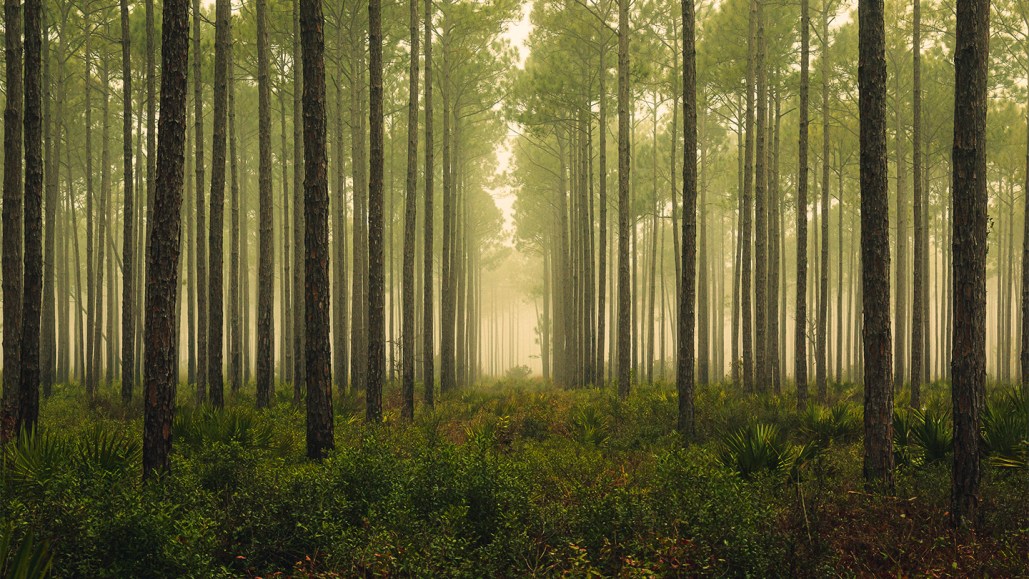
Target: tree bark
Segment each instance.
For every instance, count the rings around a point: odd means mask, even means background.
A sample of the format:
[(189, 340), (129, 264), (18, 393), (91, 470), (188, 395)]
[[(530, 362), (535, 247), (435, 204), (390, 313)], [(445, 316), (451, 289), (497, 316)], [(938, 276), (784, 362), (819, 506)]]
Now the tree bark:
[(24, 7), (24, 139), (25, 161), (24, 212), (24, 267), (22, 311), (20, 335), (21, 345), (19, 403), (17, 431), (33, 432), (38, 421), (39, 409), (39, 359), (42, 284), (42, 234), (43, 168), (42, 145), (42, 96), (41, 92), (43, 0), (26, 0)]
[(423, 316), (423, 342), (425, 403), (431, 408), (434, 404), (435, 396), (434, 355), (435, 351), (434, 342), (435, 331), (434, 326), (433, 278), (434, 268), (433, 252), (434, 240), (434, 193), (433, 189), (435, 168), (434, 163), (434, 141), (433, 137), (434, 119), (433, 109), (432, 48), (433, 43), (432, 0), (424, 0), (424, 25), (425, 45), (424, 49), (425, 73), (425, 153), (424, 170), (425, 190), (423, 258), (423, 289), (424, 293)]
[(808, 159), (809, 99), (810, 71), (810, 21), (809, 8), (810, 0), (801, 0), (801, 63), (799, 101), (799, 138), (798, 153), (799, 161), (796, 206), (797, 221), (796, 226), (797, 235), (796, 256), (796, 279), (794, 349), (794, 375), (797, 387), (797, 407), (802, 411), (808, 402), (807, 353), (806, 327), (807, 323), (807, 231), (808, 224), (807, 209), (808, 204), (807, 195), (809, 180)]
[[(208, 362), (208, 253), (205, 235), (206, 227), (206, 206), (204, 193), (205, 171), (203, 124), (203, 87), (200, 44), (201, 28), (200, 0), (193, 0), (193, 55), (194, 124), (196, 215), (197, 293), (197, 348), (198, 354), (196, 396), (197, 404), (207, 402)], [(148, 161), (148, 188), (150, 174)], [(148, 92), (153, 88), (148, 83)], [(148, 148), (148, 160), (150, 157), (150, 149)], [(147, 0), (149, 5), (153, 0)]]
[[(298, 406), (301, 402), (305, 385), (305, 327), (306, 323), (305, 306), (305, 270), (306, 258), (304, 254), (305, 232), (305, 208), (306, 194), (299, 194), (304, 187), (302, 168), (304, 168), (304, 153), (306, 146), (303, 133), (302, 118), (304, 114), (301, 103), (303, 86), (303, 59), (301, 53), (300, 9), (298, 0), (293, 0), (293, 43), (292, 48), (293, 64), (293, 149), (294, 153), (293, 174), (293, 229), (294, 241), (293, 246), (292, 309), (293, 324), (291, 333), (293, 354), (293, 403)], [(319, 28), (322, 39), (322, 51), (324, 51), (324, 32)], [(322, 77), (324, 77), (324, 62), (322, 62)], [(324, 110), (324, 93), (321, 104)]]
[(618, 0), (619, 17), (618, 30), (618, 144), (618, 231), (618, 338), (617, 348), (618, 358), (618, 393), (620, 398), (625, 399), (629, 396), (631, 363), (631, 304), (629, 268), (630, 264), (629, 248), (630, 224), (629, 179), (630, 175), (629, 114), (630, 101), (629, 92), (629, 0)]
[[(135, 293), (134, 279), (135, 265), (135, 237), (134, 221), (135, 203), (133, 183), (132, 128), (132, 93), (131, 40), (129, 17), (128, 0), (120, 0), (122, 64), (123, 127), (122, 133), (124, 209), (123, 213), (122, 276), (122, 295), (121, 394), (123, 402), (127, 404), (133, 397), (135, 362), (134, 358), (135, 324), (133, 301)], [(192, 270), (189, 275), (193, 276)]]
[(828, 361), (827, 354), (829, 289), (829, 244), (830, 182), (829, 84), (830, 65), (828, 16), (829, 6), (828, 0), (823, 0), (822, 18), (821, 22), (822, 52), (821, 56), (822, 88), (821, 92), (822, 102), (821, 114), (822, 118), (822, 154), (821, 207), (819, 222), (821, 229), (820, 264), (820, 278), (816, 346), (816, 379), (819, 401), (824, 404), (827, 402)]
[(923, 281), (925, 274), (923, 256), (927, 251), (923, 238), (924, 220), (928, 215), (923, 216), (922, 206), (921, 153), (921, 109), (920, 32), (920, 0), (913, 0), (913, 33), (912, 46), (913, 58), (913, 148), (913, 194), (915, 238), (914, 242), (913, 297), (911, 368), (911, 391), (910, 406), (917, 409), (920, 405), (920, 388), (924, 377), (922, 364), (925, 342), (923, 314), (925, 309)]
[(269, 53), (268, 9), (267, 0), (256, 0), (258, 70), (257, 75), (259, 117), (258, 121), (259, 157), (258, 177), (259, 199), (259, 243), (257, 337), (256, 368), (257, 406), (262, 408), (271, 405), (274, 379), (274, 327), (273, 312), (274, 290), (274, 251), (271, 137), (271, 99)]
[(313, 459), (324, 458), (334, 446), (331, 383), (331, 355), (329, 341), (330, 316), (329, 279), (328, 196), (326, 130), (323, 14), (320, 0), (300, 0), (300, 24), (303, 60), (303, 72), (304, 202), (305, 217), (304, 238), (305, 247), (306, 325), (307, 445), (307, 456)]
[(160, 133), (157, 166), (158, 178), (154, 184), (153, 217), (148, 253), (145, 331), (143, 473), (145, 480), (170, 470), (171, 428), (174, 412), (177, 365), (175, 342), (175, 299), (179, 256), (180, 214), (186, 121), (186, 101), (189, 42), (189, 0), (164, 0), (162, 23), (162, 61)]
[(861, 243), (864, 332), (864, 477), (870, 484), (879, 483), (889, 492), (894, 487), (893, 426), (893, 398), (890, 319), (888, 186), (886, 147), (886, 74), (884, 9), (882, 0), (859, 0), (859, 68)]
[(223, 332), (224, 326), (223, 307), (224, 211), (227, 127), (228, 111), (227, 100), (228, 64), (231, 45), (231, 31), (230, 27), (231, 9), (230, 0), (216, 0), (216, 24), (212, 144), (212, 167), (210, 201), (209, 264), (209, 316), (207, 362), (210, 400), (213, 406), (220, 408), (224, 406), (223, 369)]
[(23, 194), (22, 167), (23, 126), (22, 45), (20, 35), (22, 28), (22, 8), (19, 0), (4, 0), (5, 35), (6, 103), (4, 113), (4, 149), (2, 289), (3, 293), (3, 411), (0, 440), (6, 441), (16, 435), (19, 418), (20, 376), (22, 293)]
[(957, 20), (955, 54), (955, 83), (953, 159), (953, 287), (954, 295), (952, 369), (952, 384), (954, 432), (954, 452), (952, 498), (952, 520), (956, 526), (975, 526), (979, 515), (980, 447), (980, 412), (983, 406), (985, 385), (986, 271), (988, 211), (986, 156), (987, 77), (990, 4), (988, 0), (960, 0), (957, 5)]
[(368, 381), (366, 392), (366, 421), (379, 423), (382, 419), (382, 395), (385, 367), (385, 322), (384, 213), (383, 209), (384, 193), (383, 172), (384, 168), (383, 73), (381, 20), (381, 0), (369, 0), (369, 91), (370, 163), (368, 217), (368, 250), (369, 254), (368, 299)]
[(683, 31), (683, 107), (684, 141), (683, 180), (682, 281), (679, 294), (678, 321), (677, 387), (678, 397), (678, 430), (683, 436), (692, 437), (695, 433), (695, 413), (693, 396), (694, 384), (694, 343), (696, 266), (697, 210), (697, 134), (695, 20), (693, 0), (681, 0)]
[(409, 10), (409, 32), (410, 38), (407, 155), (407, 168), (405, 198), (405, 214), (403, 276), (403, 326), (402, 330), (403, 400), (401, 416), (409, 421), (414, 419), (414, 399), (415, 371), (414, 367), (415, 285), (414, 261), (417, 219), (417, 190), (418, 102), (419, 86), (418, 70), (419, 38), (417, 0), (408, 0)]

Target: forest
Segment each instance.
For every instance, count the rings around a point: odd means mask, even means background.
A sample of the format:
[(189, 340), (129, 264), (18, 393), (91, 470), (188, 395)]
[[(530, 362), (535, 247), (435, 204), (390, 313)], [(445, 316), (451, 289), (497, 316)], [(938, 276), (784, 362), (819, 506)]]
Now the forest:
[(3, 0), (2, 321), (0, 432), (0, 577), (747, 577), (1029, 577), (1029, 0)]

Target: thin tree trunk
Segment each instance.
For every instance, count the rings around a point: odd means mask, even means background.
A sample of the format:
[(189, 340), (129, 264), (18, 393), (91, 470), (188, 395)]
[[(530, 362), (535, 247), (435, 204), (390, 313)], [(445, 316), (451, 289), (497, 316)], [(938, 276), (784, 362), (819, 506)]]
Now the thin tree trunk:
[(434, 116), (433, 112), (432, 47), (433, 26), (432, 21), (432, 0), (424, 0), (424, 23), (425, 46), (424, 50), (425, 70), (425, 162), (424, 169), (425, 191), (423, 259), (424, 290), (423, 319), (423, 342), (425, 403), (431, 408), (434, 404), (435, 379), (434, 372), (434, 317), (433, 280), (434, 266), (433, 262), (434, 230), (433, 188), (435, 168), (434, 163), (434, 141), (433, 136)]
[[(193, 54), (194, 125), (196, 214), (197, 285), (198, 289), (197, 302), (197, 346), (198, 354), (196, 397), (198, 405), (207, 401), (208, 365), (208, 259), (207, 241), (205, 236), (206, 228), (206, 205), (204, 193), (204, 174), (205, 170), (203, 126), (203, 86), (200, 44), (201, 28), (200, 0), (193, 0)], [(150, 138), (148, 134), (148, 160), (150, 157)], [(148, 94), (152, 94), (152, 86), (148, 82)], [(148, 162), (148, 189), (150, 175)]]
[(677, 427), (682, 435), (692, 437), (695, 433), (695, 413), (693, 397), (694, 379), (694, 326), (696, 314), (694, 307), (696, 272), (697, 154), (697, 136), (695, 21), (693, 0), (682, 0), (683, 46), (683, 113), (684, 135), (683, 186), (683, 241), (682, 282), (679, 294), (678, 323), (677, 387), (679, 409)]
[(629, 0), (618, 0), (619, 19), (618, 28), (618, 189), (618, 227), (619, 231), (618, 248), (618, 337), (617, 349), (618, 355), (618, 393), (620, 398), (625, 399), (629, 396), (631, 363), (630, 274), (629, 270), (630, 260), (629, 252), (630, 220), (629, 185), (630, 157), (629, 134), (630, 130), (629, 115), (630, 100), (629, 87)]
[(368, 382), (366, 392), (366, 421), (379, 423), (382, 419), (382, 395), (385, 367), (385, 302), (384, 248), (383, 175), (384, 164), (383, 119), (383, 76), (381, 13), (381, 0), (369, 0), (369, 92), (370, 162), (368, 218), (368, 362)]
[(808, 159), (810, 60), (810, 21), (809, 8), (810, 0), (801, 0), (801, 62), (799, 104), (799, 164), (796, 206), (797, 222), (796, 226), (797, 234), (796, 257), (797, 255), (796, 280), (794, 350), (794, 375), (797, 387), (797, 406), (801, 411), (808, 404), (807, 353), (807, 338), (806, 334), (807, 316), (807, 229), (808, 225), (807, 210), (808, 205), (807, 198), (809, 180)]
[(415, 384), (414, 350), (415, 336), (415, 276), (414, 265), (417, 218), (418, 106), (419, 85), (418, 71), (419, 35), (418, 4), (417, 0), (408, 0), (410, 45), (409, 70), (407, 157), (407, 169), (405, 195), (405, 217), (403, 271), (403, 310), (402, 324), (403, 394), (402, 417), (408, 420), (414, 420), (414, 390)]
[[(291, 335), (293, 354), (293, 404), (299, 406), (303, 395), (305, 384), (305, 327), (306, 323), (305, 306), (305, 271), (306, 257), (304, 253), (305, 229), (305, 208), (306, 194), (300, 195), (301, 190), (305, 188), (301, 170), (304, 166), (304, 152), (306, 145), (303, 134), (303, 118), (304, 114), (301, 103), (303, 86), (303, 60), (301, 54), (300, 11), (299, 0), (293, 0), (293, 42), (292, 46), (293, 66), (293, 192), (293, 265), (292, 312), (293, 322)], [(324, 109), (324, 94), (321, 105)], [(324, 62), (321, 65), (324, 70)]]
[(829, 80), (830, 64), (828, 29), (828, 18), (829, 4), (828, 0), (823, 0), (821, 37), (822, 41), (821, 67), (822, 77), (822, 106), (821, 110), (822, 122), (822, 151), (821, 208), (819, 219), (821, 230), (820, 259), (820, 277), (816, 347), (816, 378), (819, 402), (825, 404), (828, 396), (827, 388), (828, 372), (827, 346), (829, 289), (829, 223), (830, 201), (830, 154), (829, 113)]
[(259, 198), (259, 242), (257, 336), (256, 364), (257, 406), (261, 408), (271, 405), (274, 382), (274, 327), (273, 312), (274, 290), (274, 252), (271, 137), (271, 101), (270, 88), (268, 11), (267, 0), (256, 0), (258, 70), (257, 74), (259, 119), (259, 159), (258, 176)]
[(231, 31), (230, 27), (231, 9), (230, 0), (216, 0), (216, 24), (212, 144), (212, 169), (210, 198), (209, 269), (209, 316), (207, 361), (209, 394), (212, 405), (220, 409), (224, 404), (223, 379), (223, 330), (224, 326), (223, 307), (223, 246), (224, 228), (223, 223), (225, 188), (227, 105), (227, 84), (229, 53), (231, 46)]
[(22, 292), (23, 195), (22, 164), (23, 127), (22, 46), (20, 37), (22, 14), (20, 0), (4, 0), (5, 35), (6, 103), (4, 113), (4, 175), (3, 198), (3, 274), (2, 278), (3, 300), (3, 410), (1, 440), (6, 441), (16, 435), (19, 421), (20, 379)]
[(39, 415), (40, 337), (42, 282), (42, 206), (43, 202), (42, 107), (42, 29), (43, 11), (42, 0), (26, 0), (24, 7), (24, 126), (23, 130), (25, 157), (24, 216), (24, 266), (22, 310), (20, 334), (21, 346), (20, 366), (19, 411), (16, 427), (17, 432), (35, 430)]

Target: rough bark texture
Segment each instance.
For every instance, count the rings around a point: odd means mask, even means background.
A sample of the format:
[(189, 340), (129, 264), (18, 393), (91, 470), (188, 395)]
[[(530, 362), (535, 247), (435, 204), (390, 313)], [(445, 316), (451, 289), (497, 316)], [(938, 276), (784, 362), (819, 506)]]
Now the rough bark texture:
[(864, 351), (864, 474), (866, 481), (882, 485), (890, 491), (894, 483), (894, 461), (892, 445), (893, 395), (891, 347), (889, 269), (890, 263), (886, 136), (886, 74), (884, 8), (882, 0), (859, 0), (859, 88), (862, 288), (864, 299), (863, 347)]
[(230, 180), (230, 248), (230, 272), (228, 284), (229, 302), (228, 361), (230, 389), (234, 393), (238, 391), (242, 384), (242, 344), (240, 310), (240, 196), (235, 115), (234, 61), (231, 34), (227, 58), (227, 91)]
[(816, 379), (819, 401), (824, 404), (828, 396), (828, 366), (827, 347), (828, 333), (829, 275), (830, 263), (829, 259), (830, 191), (829, 74), (830, 69), (829, 62), (828, 14), (829, 6), (827, 0), (823, 5), (821, 24), (822, 54), (820, 59), (822, 76), (822, 87), (821, 91), (822, 103), (821, 111), (822, 121), (822, 167), (821, 190), (821, 209), (819, 215), (819, 222), (821, 230), (821, 238), (819, 265), (819, 282), (816, 347)]
[(924, 327), (925, 292), (924, 283), (927, 248), (925, 242), (923, 221), (929, 215), (923, 215), (921, 165), (921, 115), (920, 26), (920, 0), (913, 0), (913, 36), (912, 40), (913, 58), (913, 148), (913, 194), (915, 239), (914, 240), (913, 303), (911, 359), (911, 390), (910, 405), (914, 408), (920, 407), (920, 389), (923, 379), (923, 354), (926, 349)]
[(986, 129), (989, 20), (990, 0), (960, 0), (957, 4), (957, 21), (955, 55), (955, 83), (953, 159), (953, 291), (952, 402), (954, 426), (954, 452), (952, 498), (952, 517), (956, 526), (975, 525), (978, 518), (980, 469), (980, 414), (983, 404), (986, 376), (985, 362), (986, 300), (987, 213)]
[(631, 365), (631, 303), (629, 265), (630, 212), (629, 187), (630, 154), (629, 139), (630, 124), (629, 119), (629, 0), (619, 0), (618, 49), (618, 274), (618, 300), (617, 317), (618, 395), (623, 399), (628, 397), (630, 387)]
[(418, 93), (419, 86), (418, 71), (419, 38), (417, 0), (408, 0), (409, 8), (409, 28), (410, 42), (408, 124), (407, 160), (403, 270), (402, 367), (402, 417), (408, 420), (414, 420), (414, 397), (415, 375), (414, 361), (415, 323), (415, 282), (414, 261), (416, 248), (417, 202)]
[[(135, 265), (135, 253), (134, 204), (132, 140), (132, 78), (130, 40), (131, 39), (128, 0), (120, 0), (121, 37), (122, 53), (123, 133), (123, 177), (124, 199), (122, 261), (122, 337), (121, 354), (122, 358), (121, 387), (122, 400), (127, 403), (133, 396), (135, 372), (134, 346), (135, 340), (135, 322), (133, 302), (135, 291), (134, 279)], [(188, 275), (193, 276), (192, 270)]]
[(683, 111), (684, 133), (683, 171), (682, 278), (679, 292), (677, 373), (678, 409), (678, 431), (685, 436), (692, 437), (695, 431), (694, 386), (694, 344), (696, 267), (697, 211), (697, 132), (695, 18), (693, 0), (682, 0), (681, 5), (683, 29)]
[(434, 404), (435, 383), (434, 368), (434, 325), (433, 284), (434, 262), (433, 257), (434, 235), (434, 198), (434, 149), (433, 128), (434, 122), (433, 103), (432, 56), (432, 0), (424, 0), (424, 23), (425, 45), (424, 49), (425, 71), (425, 165), (424, 169), (425, 191), (423, 259), (423, 289), (424, 293), (423, 314), (423, 344), (425, 403), (431, 408)]
[(200, 55), (200, 0), (193, 0), (193, 48), (194, 52), (193, 67), (194, 114), (195, 191), (196, 195), (196, 239), (197, 267), (196, 274), (198, 291), (197, 298), (197, 348), (198, 354), (196, 396), (198, 404), (207, 400), (208, 364), (208, 256), (206, 236), (206, 213), (204, 189), (205, 177), (202, 66)]
[(2, 286), (3, 296), (3, 400), (0, 440), (8, 440), (17, 432), (21, 341), (19, 335), (21, 329), (23, 213), (22, 152), (22, 133), (23, 127), (22, 46), (20, 41), (21, 21), (21, 3), (17, 0), (4, 0), (5, 34), (6, 103), (4, 113), (4, 149)]
[(798, 409), (803, 409), (807, 405), (808, 387), (806, 350), (807, 344), (806, 334), (807, 314), (807, 194), (809, 179), (808, 160), (809, 89), (810, 31), (809, 0), (801, 0), (801, 61), (799, 103), (799, 138), (798, 153), (799, 161), (796, 204), (797, 223), (795, 319), (794, 338), (794, 375), (797, 387), (797, 401)]
[(370, 422), (379, 422), (382, 418), (382, 392), (385, 376), (385, 310), (384, 231), (384, 182), (383, 178), (384, 162), (383, 73), (381, 19), (381, 0), (369, 0), (369, 92), (370, 162), (368, 217), (368, 249), (369, 261), (368, 290), (368, 382), (366, 392), (366, 419)]
[[(306, 150), (301, 119), (304, 114), (302, 109), (303, 71), (303, 59), (301, 54), (302, 32), (300, 28), (299, 0), (293, 0), (293, 63), (293, 147), (294, 153), (293, 176), (294, 189), (293, 208), (293, 254), (294, 274), (292, 278), (292, 316), (294, 321), (292, 329), (293, 369), (293, 404), (299, 405), (304, 392), (305, 378), (305, 327), (306, 323), (305, 306), (305, 269), (306, 257), (304, 253), (305, 229), (305, 207), (306, 195), (300, 194), (305, 178), (301, 171), (304, 166), (304, 151)], [(322, 89), (322, 106), (324, 110), (324, 89)], [(324, 84), (324, 58), (322, 64), (322, 75)], [(321, 31), (324, 46), (324, 31)]]
[(754, 3), (756, 7), (757, 33), (755, 40), (756, 107), (755, 134), (754, 207), (755, 211), (754, 236), (754, 276), (755, 342), (755, 370), (756, 388), (762, 392), (768, 390), (770, 378), (767, 356), (767, 285), (768, 225), (766, 168), (767, 150), (767, 80), (765, 60), (765, 40), (762, 0), (758, 0)]
[(324, 54), (324, 21), (320, 0), (300, 0), (300, 23), (303, 59), (303, 81), (304, 191), (305, 223), (304, 236), (305, 252), (306, 320), (305, 361), (307, 393), (307, 456), (313, 459), (323, 458), (334, 446), (331, 383), (329, 269), (328, 196)]
[(26, 0), (24, 8), (24, 63), (25, 67), (24, 86), (24, 139), (25, 161), (24, 214), (24, 271), (22, 309), (20, 337), (21, 341), (19, 407), (17, 431), (33, 431), (38, 421), (39, 403), (41, 299), (42, 293), (42, 212), (43, 190), (42, 119), (42, 0)]
[(180, 211), (183, 180), (188, 56), (189, 48), (189, 0), (164, 0), (162, 30), (162, 73), (157, 170), (158, 178), (154, 185), (154, 220), (147, 250), (148, 254), (145, 323), (143, 475), (145, 479), (170, 470), (171, 428), (174, 412), (177, 367), (175, 323), (175, 302), (180, 244)]
[(274, 375), (273, 347), (274, 341), (273, 301), (274, 297), (273, 216), (271, 139), (271, 97), (269, 56), (268, 11), (267, 0), (256, 0), (257, 37), (259, 132), (259, 161), (258, 176), (259, 198), (259, 239), (257, 341), (256, 364), (257, 407), (270, 406)]
[(230, 0), (216, 0), (216, 24), (212, 144), (212, 165), (210, 200), (209, 260), (209, 319), (207, 360), (210, 401), (216, 407), (222, 407), (224, 403), (223, 374), (223, 330), (224, 326), (223, 307), (223, 275), (224, 205), (226, 178), (227, 106), (227, 88), (228, 62), (231, 39), (230, 27), (231, 7)]

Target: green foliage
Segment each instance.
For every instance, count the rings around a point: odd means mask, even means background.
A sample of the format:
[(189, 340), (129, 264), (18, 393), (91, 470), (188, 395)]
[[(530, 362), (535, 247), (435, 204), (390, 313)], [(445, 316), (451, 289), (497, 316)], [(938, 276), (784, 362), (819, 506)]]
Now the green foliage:
[(1005, 395), (993, 398), (987, 405), (982, 417), (983, 440), (988, 457), (988, 463), (999, 468), (1029, 469), (1029, 397), (1019, 392), (1012, 392)]
[(946, 412), (930, 407), (923, 409), (894, 410), (894, 440), (895, 454), (898, 464), (906, 464), (917, 466), (941, 461), (945, 459), (953, 449), (953, 433), (949, 417)]
[(23, 537), (19, 544), (15, 545), (16, 537), (15, 529), (13, 524), (8, 524), (0, 529), (0, 576), (10, 579), (35, 579), (47, 576), (50, 572), (53, 554), (46, 543), (36, 541), (31, 534)]
[[(685, 450), (674, 432), (676, 398), (672, 389), (641, 385), (627, 401), (605, 390), (554, 390), (534, 381), (462, 391), (419, 413), (414, 424), (365, 425), (359, 398), (337, 406), (337, 450), (320, 463), (303, 459), (303, 416), (289, 404), (257, 412), (236, 405), (223, 411), (184, 409), (178, 417), (171, 475), (144, 486), (138, 476), (137, 413), (124, 422), (87, 416), (72, 396), (45, 401), (43, 433), (7, 446), (0, 498), (0, 517), (14, 522), (17, 535), (48, 546), (60, 575), (102, 577), (169, 576), (267, 576), (281, 573), (305, 576), (817, 576), (832, 570), (863, 570), (831, 547), (843, 535), (838, 526), (874, 528), (896, 513), (887, 501), (865, 503), (860, 474), (859, 409), (852, 401), (797, 413), (790, 397), (746, 396), (720, 385), (698, 388), (701, 435)], [(922, 498), (943, 513), (949, 494), (947, 462), (925, 460), (946, 445), (947, 413), (898, 412), (898, 449), (907, 449), (921, 468), (900, 471), (897, 492)], [(1023, 534), (1005, 532), (1024, 526), (1025, 470), (986, 469), (983, 503), (999, 518), (997, 545), (1006, 553), (1023, 553)], [(924, 557), (935, 531), (904, 527), (893, 519), (895, 534), (866, 534), (861, 540), (892, 556)], [(1013, 575), (1009, 557), (985, 569), (1002, 576)], [(891, 544), (911, 534), (927, 537), (925, 546)], [(996, 398), (990, 410), (999, 417), (1007, 412), (1007, 400)], [(915, 574), (924, 567), (910, 561), (896, 568)]]
[(828, 446), (834, 442), (846, 443), (854, 441), (860, 436), (862, 428), (860, 415), (853, 404), (845, 402), (839, 402), (828, 409), (812, 404), (801, 415), (800, 431), (804, 438), (823, 447)]
[(771, 424), (753, 423), (733, 432), (725, 434), (718, 449), (717, 456), (722, 465), (746, 478), (750, 478), (762, 472), (785, 472), (796, 467), (801, 459), (809, 456), (809, 452), (789, 443), (781, 433), (778, 427)]

